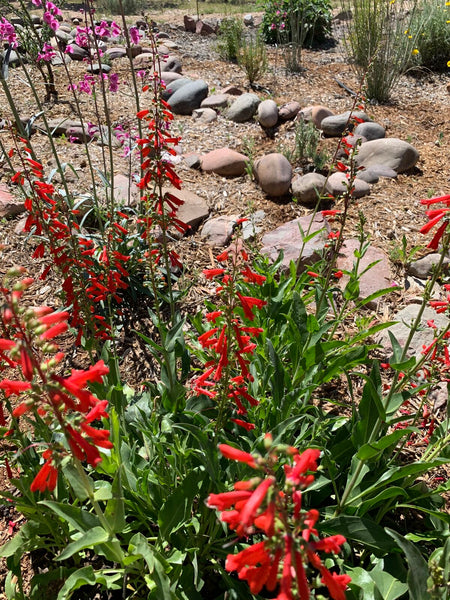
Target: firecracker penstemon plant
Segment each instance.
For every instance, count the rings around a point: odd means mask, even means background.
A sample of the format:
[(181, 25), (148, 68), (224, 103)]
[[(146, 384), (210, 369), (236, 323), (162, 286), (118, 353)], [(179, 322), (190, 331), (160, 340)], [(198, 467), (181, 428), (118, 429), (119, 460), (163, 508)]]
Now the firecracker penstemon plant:
[[(11, 103), (13, 148), (1, 148), (15, 184), (23, 191), (27, 211), (26, 230), (35, 258), (61, 282), (63, 305), (36, 306), (32, 294), (41, 281), (27, 276), (21, 267), (10, 272), (0, 287), (0, 459), (10, 484), (0, 492), (13, 536), (0, 550), (9, 570), (4, 585), (7, 600), (37, 600), (54, 590), (56, 600), (76, 600), (97, 594), (102, 598), (165, 600), (324, 600), (429, 600), (449, 598), (450, 520), (445, 509), (450, 419), (433, 408), (432, 393), (449, 382), (449, 327), (439, 329), (432, 318), (426, 325), (433, 335), (417, 357), (408, 351), (426, 307), (448, 314), (450, 298), (442, 266), (449, 247), (449, 195), (423, 201), (430, 221), (420, 230), (427, 235), (437, 225), (430, 249), (441, 247), (441, 260), (427, 285), (422, 303), (403, 348), (392, 336), (392, 358), (384, 363), (377, 360), (373, 335), (391, 325), (364, 315), (365, 306), (388, 291), (359, 300), (360, 263), (369, 246), (362, 215), (353, 269), (339, 270), (335, 264), (344, 240), (355, 175), (356, 148), (349, 133), (339, 143), (348, 159), (332, 159), (332, 169), (342, 171), (347, 186), (339, 206), (313, 212), (333, 224), (322, 259), (304, 269), (292, 263), (289, 272), (246, 248), (239, 233), (199, 276), (207, 296), (195, 316), (183, 318), (179, 278), (184, 268), (174, 240), (187, 229), (177, 215), (181, 182), (171, 161), (180, 138), (170, 132), (173, 116), (162, 96), (163, 88), (154, 40), (149, 39), (155, 65), (148, 71), (132, 75), (136, 118), (113, 124), (108, 108), (109, 94), (120, 93), (123, 83), (111, 72), (73, 82), (67, 67), (70, 91), (88, 135), (119, 132), (141, 196), (137, 208), (115, 201), (113, 145), (102, 151), (101, 195), (87, 140), (82, 136), (92, 182), (92, 209), (75, 200), (45, 118), (42, 114), (61, 179), (60, 189), (47, 176), (29, 127), (22, 126), (6, 78), (9, 54), (1, 72), (2, 88)], [(143, 299), (151, 321), (150, 331), (138, 331), (154, 373), (153, 379), (131, 388), (119, 359), (121, 317), (136, 310), (136, 298)], [(77, 40), (89, 63), (102, 58), (98, 38), (124, 35), (128, 50), (141, 41), (137, 28), (94, 19), (90, 3), (77, 30)], [(43, 8), (44, 36), (58, 28), (58, 5), (32, 0), (36, 8)], [(25, 582), (20, 565), (25, 552), (44, 559), (44, 567)], [(1, 17), (0, 36), (10, 50), (21, 43), (12, 23)], [(81, 93), (93, 101), (97, 122), (92, 124), (82, 113)], [(51, 49), (42, 38), (41, 66), (52, 82), (45, 63), (64, 48)], [(59, 349), (76, 342), (83, 351), (74, 370), (72, 358)], [(37, 114), (45, 108), (35, 90)], [(435, 291), (437, 281), (443, 283), (444, 296)], [(31, 86), (31, 66), (23, 74)], [(359, 105), (356, 97), (349, 123)]]

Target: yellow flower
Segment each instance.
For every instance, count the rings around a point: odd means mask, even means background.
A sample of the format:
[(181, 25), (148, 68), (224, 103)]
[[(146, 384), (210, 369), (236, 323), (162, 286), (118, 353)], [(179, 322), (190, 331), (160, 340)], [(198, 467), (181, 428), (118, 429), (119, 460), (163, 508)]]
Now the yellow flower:
[(408, 30), (407, 28), (404, 32), (405, 36), (406, 35), (408, 34)]
[(412, 54), (415, 55), (419, 54), (419, 50), (416, 48), (412, 50)]
[(409, 34), (408, 39), (412, 39), (412, 35), (410, 35)]
[(449, 67), (450, 69), (450, 59), (447, 63), (447, 67)]

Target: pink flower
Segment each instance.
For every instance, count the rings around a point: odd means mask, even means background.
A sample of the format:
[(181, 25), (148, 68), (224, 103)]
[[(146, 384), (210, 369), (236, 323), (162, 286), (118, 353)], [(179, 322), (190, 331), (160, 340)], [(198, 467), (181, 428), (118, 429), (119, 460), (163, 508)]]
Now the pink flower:
[(131, 27), (129, 30), (130, 39), (133, 44), (138, 45), (140, 41), (140, 37), (138, 28), (136, 27)]

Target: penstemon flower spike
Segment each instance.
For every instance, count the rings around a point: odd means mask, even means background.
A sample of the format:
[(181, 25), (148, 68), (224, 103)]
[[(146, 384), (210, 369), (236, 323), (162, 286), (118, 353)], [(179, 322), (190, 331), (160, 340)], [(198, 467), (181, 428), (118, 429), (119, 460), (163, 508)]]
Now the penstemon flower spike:
[[(265, 435), (265, 445), (268, 453), (267, 457), (256, 456), (225, 444), (218, 445), (223, 457), (243, 463), (256, 470), (259, 474), (248, 480), (235, 482), (233, 491), (209, 495), (206, 505), (219, 511), (221, 521), (226, 523), (240, 538), (258, 534), (262, 536), (263, 540), (248, 546), (242, 551), (227, 556), (225, 567), (227, 571), (236, 571), (239, 579), (247, 581), (252, 594), (259, 594), (264, 588), (269, 592), (277, 592), (276, 600), (310, 600), (313, 584), (308, 582), (308, 576), (315, 580), (318, 573), (332, 600), (345, 600), (345, 590), (351, 579), (348, 575), (342, 575), (328, 571), (318, 553), (337, 554), (346, 541), (342, 534), (320, 538), (316, 526), (320, 514), (314, 509), (306, 510), (302, 508), (303, 491), (314, 481), (314, 474), (317, 470), (320, 451), (316, 449), (309, 449), (300, 454), (297, 449), (286, 445), (274, 445), (270, 434)], [(283, 487), (277, 481), (274, 465), (284, 459), (285, 482)]]

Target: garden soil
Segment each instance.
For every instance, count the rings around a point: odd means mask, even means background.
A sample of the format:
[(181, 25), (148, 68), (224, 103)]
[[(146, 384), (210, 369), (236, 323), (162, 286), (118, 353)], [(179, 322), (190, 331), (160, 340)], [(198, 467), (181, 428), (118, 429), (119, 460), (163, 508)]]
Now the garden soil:
[[(388, 104), (367, 104), (367, 114), (386, 129), (386, 135), (408, 141), (420, 152), (420, 159), (414, 168), (394, 179), (382, 179), (372, 187), (370, 195), (352, 203), (346, 236), (353, 237), (357, 234), (360, 211), (367, 221), (365, 227), (373, 245), (385, 251), (392, 260), (393, 277), (401, 286), (406, 276), (400, 250), (404, 235), (409, 249), (421, 245), (417, 258), (426, 253), (427, 241), (418, 231), (427, 220), (419, 199), (450, 193), (450, 112), (449, 75), (425, 72), (409, 74), (401, 78)], [(333, 39), (317, 50), (304, 50), (302, 55), (303, 71), (296, 75), (286, 74), (281, 49), (269, 49), (269, 70), (257, 81), (260, 98), (272, 98), (280, 105), (296, 99), (302, 107), (320, 103), (336, 113), (350, 110), (354, 99), (339, 83), (356, 92), (361, 86), (346, 57), (342, 43), (345, 22), (334, 19)], [(263, 234), (292, 219), (308, 214), (309, 210), (288, 198), (278, 201), (268, 198), (250, 177), (226, 178), (190, 169), (181, 161), (176, 168), (184, 187), (206, 200), (212, 216), (231, 215), (247, 216), (260, 208), (266, 212), (261, 234), (250, 244), (249, 251), (257, 249)], [(172, 132), (180, 136), (183, 153), (202, 153), (226, 146), (242, 152), (249, 147), (254, 147), (254, 160), (268, 153), (294, 149), (294, 123), (286, 122), (270, 138), (255, 121), (237, 125), (220, 116), (213, 124), (206, 125), (186, 116), (175, 116)], [(211, 92), (232, 84), (251, 92), (243, 71), (235, 64), (220, 60), (216, 50), (216, 36), (202, 37), (183, 31), (183, 13), (175, 10), (148, 16), (177, 43), (185, 75), (204, 78)], [(25, 238), (21, 231), (21, 216), (0, 221), (0, 243), (5, 247), (0, 253), (0, 278), (11, 266), (24, 265), (37, 280), (28, 297), (29, 305), (46, 304), (58, 306), (57, 281), (51, 278), (39, 282), (42, 263), (30, 260), (36, 243)], [(212, 267), (215, 249), (207, 246), (197, 232), (176, 243), (183, 261), (186, 275), (184, 282), (189, 284), (203, 268)], [(152, 363), (144, 348), (133, 337), (131, 342), (125, 338), (121, 352), (125, 379), (131, 386), (139, 386), (154, 375)], [(83, 147), (62, 139), (55, 141), (60, 160), (73, 165), (76, 175), (67, 170), (71, 184), (79, 191), (89, 192), (90, 180)], [(44, 106), (50, 119), (75, 118), (67, 73), (60, 67), (56, 72), (59, 102)], [(9, 82), (21, 116), (31, 117), (36, 111), (31, 91), (18, 70), (10, 70)], [(134, 110), (129, 88), (124, 85), (112, 101), (111, 118), (114, 123), (126, 125)], [(392, 293), (372, 314), (373, 321), (383, 321), (412, 300), (411, 290)], [(10, 539), (23, 523), (23, 518), (8, 506), (0, 506), (0, 545)], [(182, 309), (194, 315), (203, 306), (203, 298), (211, 291), (199, 284), (190, 288)], [(36, 132), (33, 145), (41, 150), (40, 158), (49, 173), (54, 166), (50, 145), (43, 133)], [(45, 558), (24, 556), (24, 565), (28, 580), (45, 567)], [(84, 358), (74, 354), (72, 341), (69, 337), (62, 344), (71, 367), (82, 366)], [(121, 82), (130, 81), (129, 64), (125, 58), (113, 63)], [(151, 327), (145, 314), (131, 315), (131, 327), (148, 332)], [(69, 70), (73, 83), (83, 78), (86, 67), (81, 63), (71, 63)], [(93, 99), (87, 96), (79, 96), (81, 107), (94, 120)], [(89, 150), (94, 163), (101, 169), (101, 148), (94, 143)], [(117, 150), (116, 174), (127, 172), (127, 160)], [(321, 147), (332, 156), (336, 147), (336, 139), (321, 140)], [(9, 182), (5, 163), (0, 156), (0, 184)], [(6, 568), (4, 560), (0, 565), (0, 600), (6, 598), (2, 591)], [(11, 489), (6, 473), (0, 468), (0, 489)], [(0, 92), (0, 120), (7, 118), (6, 101)], [(11, 143), (7, 129), (2, 129), (0, 135), (5, 146)], [(43, 89), (38, 74), (30, 69), (38, 88)], [(141, 107), (152, 99), (141, 96)], [(294, 164), (294, 171), (300, 172), (299, 166)], [(221, 15), (207, 15), (210, 19)]]

